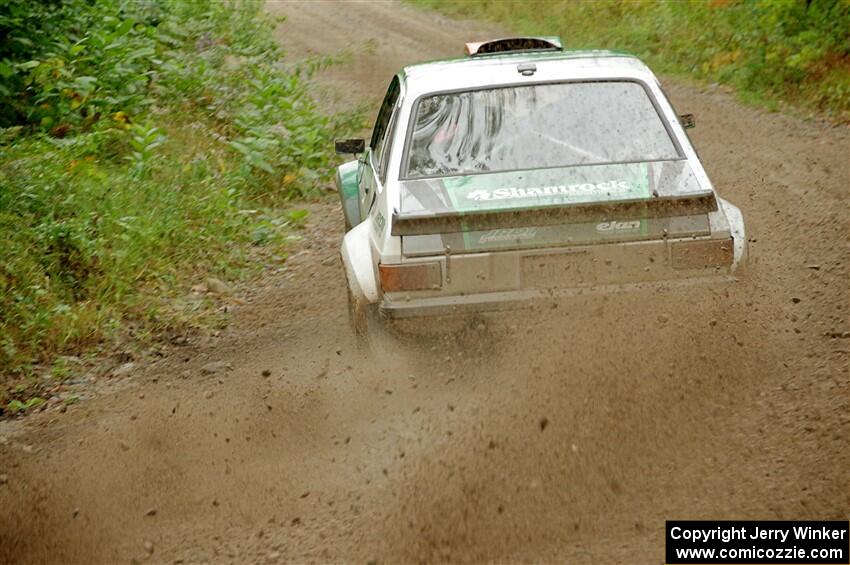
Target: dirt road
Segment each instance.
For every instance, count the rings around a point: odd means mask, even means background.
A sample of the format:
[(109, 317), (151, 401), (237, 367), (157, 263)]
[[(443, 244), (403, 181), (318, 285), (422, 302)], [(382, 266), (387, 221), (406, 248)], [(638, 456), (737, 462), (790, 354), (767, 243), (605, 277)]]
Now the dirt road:
[[(662, 563), (665, 518), (850, 519), (850, 386), (848, 382), (848, 189), (850, 185), (849, 131), (740, 107), (727, 93), (666, 82), (677, 109), (697, 114), (694, 142), (719, 192), (742, 208), (750, 229), (753, 269), (740, 283), (693, 294), (621, 295), (533, 313), (500, 326), (465, 332), (417, 353), (378, 363), (358, 353), (347, 327), (342, 269), (335, 260), (343, 222), (335, 204), (314, 205), (303, 244), (284, 271), (247, 293), (221, 336), (190, 342), (64, 412), (52, 409), (0, 427), (0, 562), (327, 562), (544, 561), (578, 563)], [(324, 75), (330, 105), (365, 96), (378, 100), (393, 72), (402, 64), (459, 53), (463, 41), (492, 34), (485, 26), (450, 21), (394, 4), (270, 3), (270, 9), (289, 16), (279, 35), (293, 56), (336, 52), (372, 37), (374, 49)]]

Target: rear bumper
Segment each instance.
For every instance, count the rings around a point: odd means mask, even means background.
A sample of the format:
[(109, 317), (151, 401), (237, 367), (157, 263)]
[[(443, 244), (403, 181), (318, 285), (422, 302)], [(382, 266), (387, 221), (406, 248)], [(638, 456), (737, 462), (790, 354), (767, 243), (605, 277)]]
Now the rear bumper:
[(695, 278), (609, 285), (581, 288), (533, 290), (520, 290), (461, 295), (428, 297), (405, 301), (391, 301), (385, 300), (379, 304), (378, 309), (382, 317), (393, 320), (437, 316), (468, 315), (526, 308), (535, 303), (555, 302), (573, 297), (624, 292), (678, 290), (683, 290), (697, 286), (730, 284), (738, 279), (729, 273)]

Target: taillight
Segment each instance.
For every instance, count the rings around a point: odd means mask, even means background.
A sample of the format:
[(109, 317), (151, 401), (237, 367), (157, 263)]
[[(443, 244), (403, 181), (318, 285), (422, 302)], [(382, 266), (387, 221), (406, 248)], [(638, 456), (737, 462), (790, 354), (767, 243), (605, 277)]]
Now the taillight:
[(391, 265), (379, 264), (380, 281), (382, 289), (389, 292), (395, 291), (437, 289), (441, 287), (441, 268), (439, 262), (430, 262), (426, 263), (418, 263)]
[(676, 242), (672, 244), (672, 266), (676, 269), (700, 269), (716, 267), (731, 267), (734, 257), (733, 239), (728, 239), (713, 239)]

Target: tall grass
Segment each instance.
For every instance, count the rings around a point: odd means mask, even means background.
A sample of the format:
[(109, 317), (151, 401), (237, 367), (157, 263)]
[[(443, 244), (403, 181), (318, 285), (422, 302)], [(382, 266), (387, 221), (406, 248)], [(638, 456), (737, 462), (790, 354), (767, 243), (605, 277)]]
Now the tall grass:
[(12, 0), (0, 7), (0, 26), (4, 39), (0, 54), (0, 303), (0, 376), (13, 377), (17, 387), (0, 392), (0, 406), (20, 408), (39, 388), (36, 368), (60, 353), (75, 354), (119, 335), (160, 333), (196, 324), (212, 311), (204, 301), (179, 300), (209, 273), (227, 279), (257, 270), (258, 260), (277, 261), (298, 217), (287, 211), (293, 200), (316, 194), (318, 186), (329, 180), (331, 139), (361, 122), (359, 115), (324, 117), (307, 94), (305, 75), (317, 65), (285, 66), (269, 20), (258, 2), (208, 2), (173, 0), (134, 2), (73, 0), (39, 3)]
[(646, 60), (655, 70), (731, 85), (747, 101), (775, 110), (783, 102), (820, 113), (838, 122), (850, 122), (850, 2), (842, 0), (483, 0), (476, 2), (456, 2), (452, 0), (411, 0), (416, 5), (433, 8), (455, 16), (490, 19), (502, 23), (519, 33), (538, 35), (559, 34), (569, 48), (602, 48), (629, 51)]

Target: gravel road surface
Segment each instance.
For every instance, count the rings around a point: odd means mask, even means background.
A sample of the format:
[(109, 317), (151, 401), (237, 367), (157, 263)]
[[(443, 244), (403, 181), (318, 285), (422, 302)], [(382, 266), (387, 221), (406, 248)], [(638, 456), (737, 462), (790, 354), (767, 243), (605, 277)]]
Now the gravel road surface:
[[(683, 293), (655, 292), (590, 299), (468, 328), (380, 362), (358, 352), (348, 328), (342, 270), (337, 259), (343, 220), (335, 202), (313, 204), (304, 239), (283, 271), (242, 292), (228, 327), (219, 335), (168, 348), (160, 360), (141, 364), (84, 401), (0, 425), (0, 563), (399, 562), (476, 562), (663, 563), (664, 519), (849, 519), (850, 515), (850, 385), (848, 377), (848, 198), (850, 186), (850, 137), (847, 129), (742, 107), (723, 89), (664, 81), (678, 111), (696, 113), (693, 141), (719, 193), (742, 208), (750, 231), (752, 267), (736, 284)], [(392, 74), (403, 64), (461, 53), (463, 42), (504, 32), (486, 24), (458, 22), (393, 3), (271, 2), (268, 9), (287, 16), (278, 33), (291, 58), (353, 50), (351, 61), (323, 73), (319, 96), (330, 109), (367, 99), (376, 107)]]

